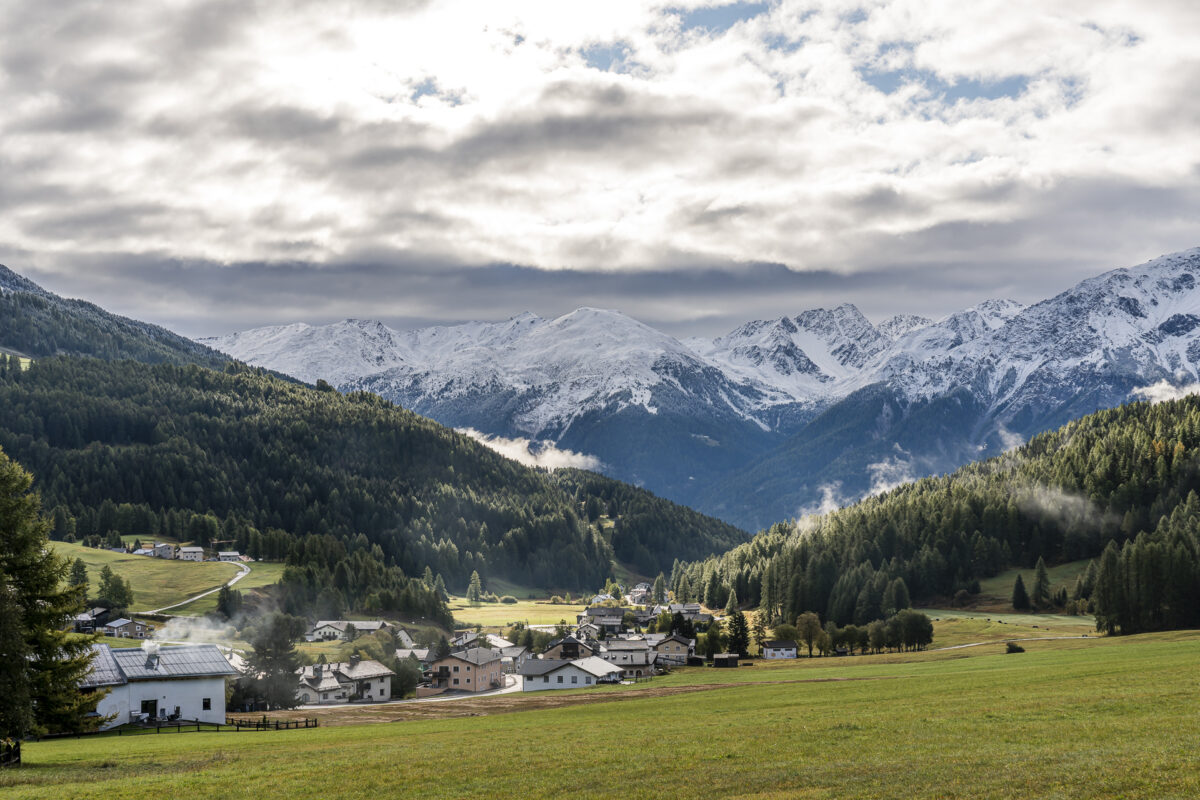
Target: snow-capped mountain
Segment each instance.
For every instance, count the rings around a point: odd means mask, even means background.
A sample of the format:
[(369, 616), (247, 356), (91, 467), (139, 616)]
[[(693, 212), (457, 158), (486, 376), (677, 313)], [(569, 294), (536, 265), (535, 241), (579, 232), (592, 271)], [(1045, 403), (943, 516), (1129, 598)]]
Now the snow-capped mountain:
[(947, 469), (1077, 416), (1128, 399), (1132, 389), (1163, 379), (1190, 383), (1200, 376), (1200, 248), (1108, 272), (1029, 308), (1008, 300), (990, 300), (937, 321), (904, 314), (873, 325), (851, 304), (747, 323), (719, 338), (678, 340), (617, 312), (584, 308), (550, 321), (528, 313), (503, 322), (396, 331), (376, 322), (349, 320), (325, 326), (294, 325), (258, 329), (204, 341), (229, 355), (310, 381), (322, 378), (344, 389), (368, 389), (445, 423), (495, 434), (543, 439), (601, 458), (608, 472), (751, 528), (794, 514), (833, 485), (845, 499), (883, 486), (881, 474), (917, 476)]

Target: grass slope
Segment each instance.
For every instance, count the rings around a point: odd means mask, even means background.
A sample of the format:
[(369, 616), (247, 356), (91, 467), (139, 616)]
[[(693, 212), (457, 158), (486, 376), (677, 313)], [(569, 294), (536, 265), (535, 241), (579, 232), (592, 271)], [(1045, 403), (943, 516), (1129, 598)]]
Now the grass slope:
[[(379, 798), (403, 792), (427, 798), (546, 796), (586, 785), (586, 796), (659, 797), (701, 784), (709, 797), (1007, 798), (1012, 797), (1193, 797), (1200, 794), (1200, 766), (1192, 756), (1200, 729), (1195, 663), (1200, 656), (1200, 635), (1192, 632), (1069, 643), (1071, 647), (1031, 646), (1026, 654), (835, 659), (739, 670), (685, 669), (642, 690), (613, 695), (615, 701), (520, 713), (261, 734), (210, 733), (125, 739), (98, 738), (26, 744), (25, 767), (0, 773), (5, 798), (130, 798), (180, 796), (231, 798), (276, 795), (291, 798)], [(652, 696), (654, 688), (691, 682), (719, 684), (709, 691)], [(586, 756), (586, 783), (581, 784), (580, 758)]]
[(89, 594), (94, 597), (99, 588), (100, 574), (104, 566), (110, 566), (114, 572), (131, 583), (134, 593), (133, 610), (149, 610), (163, 607), (220, 586), (238, 573), (238, 566), (229, 563), (211, 562), (196, 563), (115, 553), (62, 542), (50, 542), (54, 551), (73, 561), (80, 557), (88, 567)]
[(487, 629), (499, 631), (510, 626), (516, 622), (523, 622), (527, 624), (555, 624), (564, 619), (573, 625), (577, 616), (586, 606), (579, 604), (565, 604), (553, 605), (546, 601), (520, 600), (515, 604), (493, 603), (483, 603), (474, 607), (463, 597), (451, 596), (448, 604), (457, 625), (472, 628), (476, 623)]
[[(256, 589), (260, 589), (274, 584), (278, 582), (286, 566), (283, 562), (253, 562), (246, 564), (251, 570), (250, 574), (239, 580), (233, 587), (244, 593)], [(218, 595), (214, 593), (188, 604), (172, 609), (170, 613), (183, 616), (199, 616), (210, 612), (216, 609)]]

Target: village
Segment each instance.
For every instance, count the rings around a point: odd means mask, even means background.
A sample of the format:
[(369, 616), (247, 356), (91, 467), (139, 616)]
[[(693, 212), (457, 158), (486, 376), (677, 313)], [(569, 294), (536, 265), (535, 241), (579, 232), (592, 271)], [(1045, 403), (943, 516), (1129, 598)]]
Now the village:
[[(407, 702), (521, 692), (565, 690), (644, 681), (683, 666), (737, 667), (738, 653), (713, 653), (708, 661), (697, 654), (695, 633), (720, 620), (697, 603), (651, 603), (651, 586), (643, 582), (619, 598), (606, 594), (596, 595), (571, 624), (514, 626), (513, 631), (524, 634), (524, 644), (478, 628), (462, 630), (437, 642), (419, 642), (403, 623), (384, 620), (319, 620), (309, 626), (297, 643), (352, 643), (365, 637), (395, 644), (394, 662), (412, 665), (420, 676), (410, 699), (400, 697), (393, 683), (398, 673), (381, 661), (356, 654), (332, 663), (321, 657), (294, 670), (294, 705), (299, 709), (360, 704)], [(137, 648), (94, 643), (96, 655), (82, 688), (105, 693), (96, 710), (100, 731), (139, 725), (226, 723), (228, 713), (271, 710), (258, 701), (227, 706), (226, 681), (236, 684), (256, 677), (243, 652), (214, 643), (171, 643), (155, 640), (155, 627), (139, 619), (108, 619), (108, 609), (97, 607), (77, 616), (74, 630), (113, 638), (142, 640)], [(761, 648), (763, 659), (797, 658), (796, 642), (764, 641)]]

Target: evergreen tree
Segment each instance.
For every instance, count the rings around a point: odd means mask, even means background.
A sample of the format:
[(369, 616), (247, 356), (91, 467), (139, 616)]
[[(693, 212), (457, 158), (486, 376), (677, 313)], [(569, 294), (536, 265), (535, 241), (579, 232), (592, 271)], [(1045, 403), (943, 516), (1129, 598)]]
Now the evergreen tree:
[(307, 626), (303, 618), (277, 613), (265, 619), (255, 630), (250, 640), (252, 651), (247, 658), (246, 675), (253, 676), (255, 691), (268, 705), (269, 709), (294, 708), (298, 703), (296, 687), (296, 671), (300, 665), (300, 658), (294, 643), (302, 636)]
[(473, 605), (477, 605), (481, 602), (482, 596), (482, 586), (480, 577), (477, 571), (473, 571), (471, 575), (467, 593), (467, 599)]
[(1013, 608), (1017, 610), (1029, 610), (1031, 605), (1029, 597), (1021, 575), (1018, 573), (1013, 589), (1012, 600)]
[(1051, 604), (1050, 589), (1050, 582), (1046, 565), (1043, 558), (1039, 556), (1035, 570), (1035, 579), (1030, 600), (1033, 606), (1039, 610), (1047, 607)]
[(737, 610), (738, 602), (737, 600), (736, 589), (730, 590), (728, 601), (725, 607), (726, 614), (731, 615)]
[(730, 617), (727, 647), (729, 651), (737, 654), (742, 657), (748, 656), (750, 635), (747, 621), (743, 612), (739, 610), (735, 610)]
[(764, 612), (760, 610), (758, 613), (755, 613), (750, 628), (754, 643), (761, 653), (764, 643), (767, 639), (766, 617)]
[(663, 573), (659, 572), (654, 582), (652, 592), (652, 597), (655, 603), (659, 604), (666, 603), (666, 598), (665, 577)]
[(56, 556), (48, 547), (48, 523), (40, 517), (39, 499), (31, 491), (32, 477), (0, 450), (0, 618), (0, 650), (3, 654), (0, 680), (0, 738), (18, 738), (34, 731), (81, 731), (89, 726), (87, 715), (95, 710), (100, 696), (80, 693), (79, 685), (89, 669), (94, 638), (68, 633), (70, 619), (83, 609), (84, 589), (78, 585), (65, 585), (70, 566), (66, 559)]
[(724, 652), (724, 638), (720, 622), (714, 620), (708, 627), (704, 634), (704, 654), (710, 659), (717, 654)]
[(448, 657), (451, 653), (451, 647), (445, 636), (440, 636), (435, 649), (435, 660), (439, 660)]
[(448, 595), (442, 575), (438, 573), (433, 585), (434, 591), (437, 597), (444, 601), (448, 599)]
[(72, 565), (69, 580), (70, 585), (75, 586), (82, 586), (84, 595), (86, 596), (89, 583), (86, 565), (81, 558), (77, 558)]

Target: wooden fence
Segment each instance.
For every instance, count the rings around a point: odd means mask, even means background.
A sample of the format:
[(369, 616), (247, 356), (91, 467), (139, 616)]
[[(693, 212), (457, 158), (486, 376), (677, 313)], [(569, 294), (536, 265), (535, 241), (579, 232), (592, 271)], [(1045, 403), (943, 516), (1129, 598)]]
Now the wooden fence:
[[(197, 732), (234, 732), (315, 728), (319, 726), (319, 719), (281, 720), (267, 720), (264, 716), (263, 720), (244, 720), (227, 718), (225, 724), (200, 722), (175, 723), (167, 722), (135, 726), (123, 726), (113, 730), (46, 734), (33, 740), (38, 741), (65, 738), (79, 738), (87, 736), (138, 736), (150, 734), (163, 734)], [(3, 752), (0, 748), (0, 765), (4, 765)], [(19, 741), (16, 746), (16, 758), (19, 763)]]
[(246, 730), (283, 730), (318, 727), (319, 719), (282, 720), (278, 719), (270, 720), (264, 716), (261, 720), (251, 720), (227, 718), (225, 726), (233, 726), (237, 731)]

